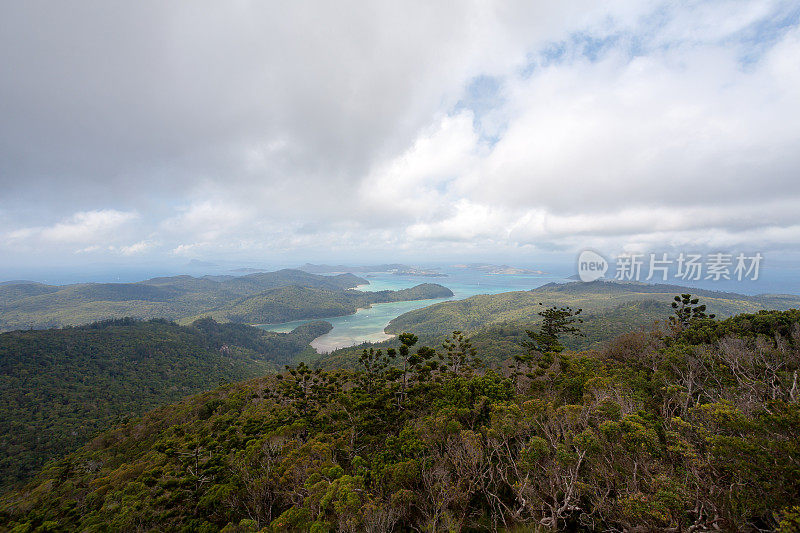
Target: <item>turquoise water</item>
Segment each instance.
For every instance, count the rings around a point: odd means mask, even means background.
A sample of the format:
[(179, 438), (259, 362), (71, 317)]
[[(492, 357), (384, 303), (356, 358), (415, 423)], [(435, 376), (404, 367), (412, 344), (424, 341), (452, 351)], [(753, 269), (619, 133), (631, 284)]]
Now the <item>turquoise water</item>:
[[(319, 353), (326, 353), (336, 349), (356, 345), (366, 341), (377, 342), (392, 338), (383, 331), (391, 320), (407, 312), (445, 301), (465, 298), (479, 294), (493, 294), (510, 291), (529, 290), (554, 281), (563, 282), (565, 278), (556, 276), (491, 275), (468, 271), (455, 270), (447, 277), (424, 277), (396, 276), (384, 273), (374, 273), (363, 276), (371, 283), (357, 287), (364, 291), (395, 290), (406, 288), (422, 283), (437, 283), (447, 287), (454, 293), (453, 297), (447, 298), (375, 304), (367, 309), (360, 309), (355, 314), (322, 319), (332, 324), (334, 328), (328, 333), (315, 339), (311, 344)], [(278, 332), (288, 332), (295, 328), (313, 320), (299, 320), (285, 323), (259, 326), (267, 330)]]

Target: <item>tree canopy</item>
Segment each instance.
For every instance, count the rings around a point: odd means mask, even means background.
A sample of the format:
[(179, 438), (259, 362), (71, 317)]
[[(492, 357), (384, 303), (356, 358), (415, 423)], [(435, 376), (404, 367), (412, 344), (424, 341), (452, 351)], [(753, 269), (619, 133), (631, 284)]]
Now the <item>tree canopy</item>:
[[(0, 503), (0, 519), (19, 532), (39, 529), (245, 531), (532, 530), (748, 530), (790, 529), (800, 524), (800, 396), (796, 377), (800, 366), (800, 311), (750, 313), (721, 321), (699, 316), (678, 330), (667, 328), (623, 334), (598, 351), (549, 350), (540, 372), (515, 376), (513, 359), (486, 369), (466, 338), (455, 332), (441, 349), (423, 345), (411, 334), (398, 338), (392, 353), (366, 349), (354, 370), (325, 370), (301, 364), (276, 374), (221, 388), (151, 412), (104, 433), (79, 450), (53, 462), (26, 486), (6, 494)], [(570, 315), (553, 314), (553, 334), (571, 333)]]

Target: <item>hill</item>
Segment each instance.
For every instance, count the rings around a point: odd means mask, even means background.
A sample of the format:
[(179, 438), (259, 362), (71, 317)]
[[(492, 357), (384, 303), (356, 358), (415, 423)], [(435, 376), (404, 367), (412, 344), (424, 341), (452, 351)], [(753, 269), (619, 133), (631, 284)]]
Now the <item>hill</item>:
[(390, 366), (383, 353), (366, 353), (357, 372), (313, 372), (303, 365), (285, 373), (218, 388), (119, 425), (73, 453), (48, 465), (31, 483), (0, 498), (0, 522), (17, 531), (59, 530), (276, 532), (281, 531), (576, 531), (718, 531), (794, 529), (800, 524), (800, 408), (797, 375), (800, 365), (800, 311), (755, 313), (724, 321), (696, 320), (683, 330), (624, 335), (600, 352), (562, 352), (532, 359), (526, 369), (510, 364), (488, 372), (477, 370), (470, 357), (462, 365), (458, 350), (450, 354), (412, 346), (413, 363), (405, 373)]
[[(579, 282), (562, 284), (551, 283), (529, 291), (518, 291), (487, 295), (479, 295), (464, 299), (439, 303), (406, 313), (392, 320), (386, 328), (386, 333), (397, 335), (407, 331), (414, 331), (423, 343), (437, 346), (454, 331), (460, 331), (469, 336), (474, 344), (488, 361), (496, 361), (523, 353), (520, 343), (527, 339), (525, 331), (540, 322), (539, 311), (550, 305), (566, 305), (583, 309), (582, 336), (564, 338), (564, 344), (571, 349), (599, 349), (616, 336), (650, 327), (655, 321), (663, 321), (672, 314), (671, 302), (676, 294), (691, 293), (702, 298), (711, 312), (722, 318), (739, 313), (770, 309), (782, 310), (800, 308), (800, 296), (786, 295), (765, 295), (753, 296), (704, 290), (665, 284), (651, 284), (605, 281), (588, 283)], [(385, 348), (391, 345), (390, 341), (340, 349), (316, 360), (315, 364), (324, 368), (353, 368), (362, 350), (370, 347)]]
[(539, 322), (538, 312), (544, 307), (556, 305), (583, 309), (585, 336), (569, 340), (571, 348), (585, 348), (596, 347), (617, 335), (651, 325), (654, 320), (663, 320), (673, 312), (670, 305), (676, 294), (688, 293), (702, 297), (710, 312), (722, 317), (765, 309), (783, 310), (800, 307), (800, 296), (780, 295), (764, 295), (754, 296), (695, 289), (672, 285), (596, 281), (589, 283), (578, 282), (562, 284), (551, 283), (532, 290), (473, 296), (467, 299), (441, 303), (406, 313), (392, 320), (386, 329), (387, 333), (397, 334), (406, 331), (413, 331), (422, 336), (439, 338), (457, 329), (472, 336), (490, 330), (499, 331), (513, 329), (519, 330)]
[(273, 371), (310, 349), (308, 342), (332, 329), (329, 323), (319, 322), (307, 324), (288, 334), (272, 333), (243, 325), (219, 324), (211, 320), (196, 321), (192, 326), (181, 326), (162, 320), (140, 321), (120, 318), (86, 326), (61, 329), (22, 331), (0, 334), (0, 487), (24, 478), (47, 460), (75, 448), (119, 419), (137, 415), (151, 408), (178, 400), (187, 395), (217, 387), (219, 383), (239, 381)]
[[(278, 287), (295, 286), (328, 291), (343, 291), (369, 282), (350, 273), (331, 276), (316, 275), (298, 270), (287, 269), (274, 272), (259, 273), (243, 276), (207, 276), (200, 278), (189, 276), (162, 277), (135, 283), (99, 283), (53, 286), (29, 282), (12, 283), (0, 285), (0, 331), (47, 328), (86, 324), (94, 321), (112, 318), (132, 317), (141, 319), (162, 318), (173, 320), (185, 319), (229, 304), (234, 301)], [(311, 318), (317, 315), (312, 314), (303, 316)]]
[(353, 290), (337, 291), (296, 286), (279, 287), (255, 295), (242, 298), (213, 310), (201, 313), (197, 316), (208, 316), (220, 321), (254, 324), (265, 324), (285, 322), (305, 318), (322, 318), (352, 314), (358, 309), (368, 307), (375, 303), (442, 298), (453, 296), (452, 291), (438, 284), (420, 284), (411, 288), (393, 291), (388, 290), (371, 292)]

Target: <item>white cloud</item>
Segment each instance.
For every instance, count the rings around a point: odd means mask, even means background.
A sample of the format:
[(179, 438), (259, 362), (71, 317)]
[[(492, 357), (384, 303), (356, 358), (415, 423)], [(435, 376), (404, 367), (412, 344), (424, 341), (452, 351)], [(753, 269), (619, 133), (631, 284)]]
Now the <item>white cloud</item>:
[(126, 256), (139, 254), (153, 248), (154, 244), (150, 242), (146, 241), (140, 241), (129, 245), (118, 247), (121, 254)]
[(214, 241), (220, 239), (227, 239), (234, 232), (249, 224), (254, 223), (254, 210), (249, 206), (240, 205), (210, 201), (199, 201), (191, 204), (181, 209), (179, 214), (171, 217), (163, 221), (160, 228), (165, 234), (184, 238), (189, 237), (204, 241)]
[(123, 212), (111, 209), (75, 213), (70, 219), (40, 230), (40, 236), (45, 240), (57, 243), (78, 243), (90, 241), (108, 235), (124, 224), (136, 218), (137, 214), (130, 212)]
[(120, 238), (123, 230), (130, 231), (130, 223), (138, 218), (138, 214), (134, 212), (125, 212), (112, 209), (105, 209), (92, 211), (78, 212), (67, 218), (50, 226), (26, 227), (7, 232), (4, 239), (7, 245), (28, 249), (40, 247), (51, 247), (57, 249), (67, 249), (76, 245), (87, 245), (77, 250), (83, 252), (94, 251)]
[[(766, 247), (794, 247), (789, 236), (800, 212), (800, 182), (796, 178), (800, 163), (800, 70), (797, 26), (790, 29), (753, 64), (741, 63), (742, 47), (731, 35), (764, 16), (766, 9), (744, 9), (726, 18), (718, 4), (703, 15), (721, 22), (713, 34), (690, 42), (670, 24), (651, 38), (660, 45), (632, 58), (625, 46), (613, 48), (596, 62), (579, 54), (535, 69), (532, 74), (509, 74), (505, 79), (504, 101), (496, 113), (503, 114), (504, 131), (490, 151), (475, 136), (461, 135), (473, 143), (455, 143), (466, 167), (446, 180), (436, 180), (435, 164), (422, 159), (412, 170), (391, 176), (394, 184), (414, 183), (418, 176), (434, 177), (415, 189), (416, 200), (439, 220), (416, 220), (407, 233), (410, 239), (473, 241), (486, 238), (497, 244), (537, 243), (585, 246), (587, 241), (602, 240), (622, 249), (628, 241), (674, 246), (683, 241), (699, 246), (744, 243)], [(427, 193), (444, 184), (452, 194), (447, 197)], [(430, 132), (424, 131), (415, 145), (430, 139)]]
[(205, 243), (192, 243), (190, 244), (179, 244), (178, 246), (171, 250), (171, 253), (175, 255), (179, 255), (183, 256), (190, 255), (203, 247)]
[(473, 127), (473, 117), (471, 112), (462, 112), (452, 116), (443, 116), (430, 127), (425, 129), (409, 148), (400, 156), (380, 164), (359, 186), (359, 203), (371, 211), (379, 211), (389, 216), (397, 215), (423, 217), (427, 214), (436, 215), (435, 210), (452, 200), (452, 194), (448, 189), (448, 183), (457, 180), (478, 163), (479, 139)]
[(209, 4), (203, 9), (154, 2), (147, 11), (134, 4), (112, 10), (71, 6), (43, 20), (34, 8), (0, 7), (11, 31), (0, 37), (0, 65), (20, 65), (18, 75), (0, 80), (2, 186), (0, 229), (6, 249), (87, 251), (92, 253), (261, 256), (303, 250), (386, 250), (421, 247), (459, 254), (467, 245), (484, 249), (661, 246), (721, 246), (739, 243), (793, 249), (800, 208), (800, 34), (794, 1), (707, 2), (465, 2), (454, 4), (374, 2), (346, 7), (330, 4)]

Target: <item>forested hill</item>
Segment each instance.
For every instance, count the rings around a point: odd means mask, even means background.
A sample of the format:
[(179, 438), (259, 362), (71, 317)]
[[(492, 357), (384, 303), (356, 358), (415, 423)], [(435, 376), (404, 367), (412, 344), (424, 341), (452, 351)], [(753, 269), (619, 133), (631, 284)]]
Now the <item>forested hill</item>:
[(299, 270), (285, 269), (276, 272), (258, 273), (242, 276), (207, 276), (203, 277), (181, 276), (157, 278), (135, 283), (96, 283), (55, 286), (29, 282), (16, 282), (0, 284), (0, 331), (36, 328), (47, 328), (86, 324), (94, 321), (112, 318), (132, 317), (144, 319), (154, 318), (183, 319), (226, 305), (233, 301), (278, 287), (295, 286), (331, 291), (343, 291), (369, 282), (351, 274), (329, 276), (312, 274)]
[(84, 443), (88, 438), (121, 418), (134, 416), (154, 407), (178, 400), (184, 396), (213, 388), (224, 382), (239, 381), (273, 371), (308, 350), (310, 341), (330, 330), (332, 326), (324, 321), (307, 324), (287, 334), (272, 333), (243, 325), (219, 324), (211, 320), (201, 320), (187, 327), (161, 320), (143, 322), (130, 319), (106, 321), (86, 326), (61, 329), (18, 331), (0, 334), (0, 487), (23, 478), (50, 458), (60, 455)]
[(213, 310), (204, 312), (197, 316), (207, 316), (219, 321), (227, 321), (251, 324), (264, 324), (285, 322), (305, 318), (322, 318), (352, 314), (358, 309), (367, 307), (376, 303), (453, 297), (452, 291), (442, 285), (426, 283), (402, 290), (366, 291), (349, 290), (339, 291), (293, 286), (275, 288), (255, 295), (242, 298)]
[(672, 313), (670, 304), (675, 294), (692, 293), (702, 297), (710, 312), (722, 317), (765, 309), (783, 310), (800, 307), (800, 296), (784, 295), (761, 295), (755, 296), (695, 289), (673, 285), (598, 281), (589, 283), (576, 282), (563, 284), (552, 283), (532, 290), (473, 296), (467, 299), (441, 303), (406, 313), (391, 321), (385, 331), (395, 334), (412, 330), (425, 339), (440, 338), (456, 330), (487, 339), (492, 335), (502, 338), (505, 334), (524, 335), (524, 328), (539, 322), (538, 312), (546, 305), (567, 305), (584, 310), (584, 336), (568, 340), (571, 348), (596, 347), (617, 335), (649, 325), (656, 320), (664, 320)]
[[(700, 291), (686, 287), (670, 285), (597, 281), (590, 283), (549, 284), (529, 291), (520, 291), (475, 296), (465, 299), (439, 303), (406, 313), (392, 320), (384, 331), (397, 335), (403, 332), (414, 331), (424, 343), (438, 347), (455, 330), (469, 336), (486, 360), (497, 361), (524, 353), (521, 343), (526, 340), (526, 330), (540, 322), (539, 312), (550, 305), (565, 305), (583, 309), (582, 335), (565, 338), (564, 343), (570, 349), (600, 349), (617, 336), (649, 327), (655, 322), (662, 322), (672, 314), (671, 302), (676, 294), (697, 293), (708, 306), (710, 312), (721, 318), (744, 312), (753, 312), (764, 309), (786, 310), (800, 307), (800, 296), (786, 295), (767, 295), (751, 296), (713, 291)], [(316, 360), (314, 364), (326, 368), (354, 368), (364, 347), (387, 348), (391, 342), (384, 342), (339, 349)]]
[(437, 353), (404, 336), (406, 351), (364, 353), (355, 372), (315, 372), (302, 365), (283, 374), (226, 386), (158, 410), (119, 426), (45, 469), (29, 484), (0, 498), (0, 521), (15, 531), (226, 531), (732, 531), (797, 531), (800, 526), (800, 311), (758, 313), (721, 321), (686, 318), (686, 325), (663, 331), (622, 335), (601, 351), (532, 353), (522, 363), (513, 360), (493, 371), (483, 371), (466, 342)]

